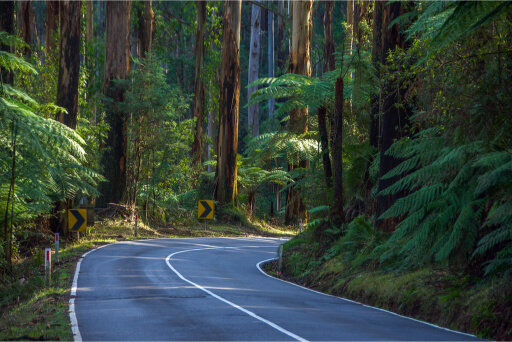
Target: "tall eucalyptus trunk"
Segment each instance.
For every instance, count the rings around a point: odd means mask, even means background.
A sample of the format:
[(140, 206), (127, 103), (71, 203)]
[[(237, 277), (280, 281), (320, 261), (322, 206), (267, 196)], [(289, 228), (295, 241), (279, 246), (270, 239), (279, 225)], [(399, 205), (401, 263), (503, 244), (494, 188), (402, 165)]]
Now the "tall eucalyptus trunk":
[[(399, 176), (388, 178), (381, 178), (386, 174), (403, 161), (388, 155), (386, 153), (393, 143), (409, 133), (404, 128), (408, 123), (408, 119), (410, 115), (410, 108), (404, 99), (404, 80), (398, 78), (386, 83), (382, 91), (382, 104), (380, 138), (380, 155), (379, 178), (378, 193), (392, 185), (400, 179)], [(402, 34), (403, 30), (399, 28), (398, 24), (391, 25), (392, 22), (406, 11), (408, 7), (407, 3), (395, 2), (384, 5), (382, 13), (382, 37), (381, 65), (388, 65), (387, 57), (395, 48), (407, 49), (406, 35)], [(383, 195), (377, 196), (377, 218), (395, 203), (397, 199), (403, 197), (404, 193), (397, 193), (392, 195)], [(387, 232), (392, 231), (398, 222), (392, 218), (388, 220), (378, 220), (377, 225), (381, 230)]]
[[(67, 113), (61, 112), (57, 113), (55, 119), (64, 124), (72, 129), (76, 129), (77, 124), (79, 83), (80, 71), (80, 39), (81, 31), (80, 27), (81, 5), (81, 1), (64, 1), (59, 2), (60, 22), (59, 72), (57, 87), (57, 100), (56, 104), (66, 109)], [(68, 199), (56, 203), (56, 219), (52, 221), (53, 230), (67, 236), (68, 231), (67, 226), (67, 214), (66, 209), (72, 209), (72, 200)]]
[(56, 36), (59, 20), (59, 1), (55, 1), (47, 1), (46, 3), (45, 26), (46, 24), (45, 39), (46, 51), (48, 55), (55, 50), (54, 39), (55, 34)]
[(335, 103), (333, 125), (332, 153), (333, 169), (333, 199), (330, 216), (332, 222), (336, 227), (340, 227), (345, 220), (343, 208), (343, 178), (342, 180), (343, 162), (342, 154), (343, 148), (343, 134), (342, 136), (343, 128), (344, 86), (343, 79), (340, 75), (336, 81), (335, 88)]
[(195, 47), (195, 74), (194, 97), (194, 117), (196, 121), (194, 140), (192, 148), (192, 151), (195, 163), (200, 164), (201, 162), (202, 149), (203, 131), (205, 104), (205, 87), (202, 72), (203, 74), (204, 58), (204, 27), (206, 16), (206, 1), (196, 1), (196, 6), (197, 10), (196, 15), (196, 20), (197, 24), (195, 37), (196, 42)]
[(102, 194), (98, 202), (98, 206), (104, 206), (110, 202), (119, 203), (125, 199), (126, 189), (126, 156), (127, 138), (126, 133), (127, 125), (126, 115), (117, 105), (124, 100), (124, 91), (115, 86), (112, 81), (116, 78), (126, 79), (129, 71), (129, 55), (130, 13), (131, 1), (107, 1), (105, 21), (106, 40), (104, 76), (104, 94), (108, 99), (106, 107), (106, 121), (109, 125), (110, 129), (107, 136), (106, 145), (102, 158), (102, 163), (104, 167), (104, 175), (108, 182), (101, 183), (100, 190)]
[[(248, 79), (248, 85), (258, 79), (259, 64), (261, 35), (261, 9), (258, 5), (254, 4), (252, 6), (251, 26), (250, 49), (249, 56)], [(259, 135), (259, 107), (257, 103), (248, 106), (248, 128), (254, 137)], [(252, 94), (257, 91), (258, 87), (256, 86), (250, 86), (248, 89), (247, 96), (248, 100), (250, 99)]]
[(223, 204), (235, 203), (237, 195), (237, 162), (238, 140), (239, 105), (240, 83), (240, 37), (241, 15), (241, 0), (232, 1), (226, 0), (223, 22), (223, 47), (221, 64), (220, 87), (219, 116), (219, 132), (217, 166), (216, 175), (217, 182), (216, 193), (216, 199)]
[(28, 46), (23, 49), (23, 55), (30, 57), (32, 54), (33, 41), (34, 33), (34, 22), (35, 14), (31, 0), (21, 0), (18, 2), (17, 19), (17, 27), (18, 33), (22, 38)]
[[(268, 77), (275, 77), (274, 66), (275, 68), (274, 61), (274, 25), (273, 12), (268, 10)], [(268, 99), (269, 114), (269, 118), (273, 116), (274, 110), (274, 104), (275, 98)], [(271, 1), (268, 2), (271, 3)]]
[[(303, 75), (310, 76), (311, 69), (310, 46), (310, 25), (312, 13), (312, 0), (301, 0), (293, 3), (292, 9), (293, 13), (292, 32), (292, 42), (289, 67), (287, 72)], [(292, 188), (288, 188), (286, 196), (285, 224), (289, 225), (297, 222), (300, 218), (304, 224), (307, 222), (307, 215), (306, 206), (299, 192)], [(298, 135), (308, 132), (308, 108), (293, 109), (290, 113), (290, 131)], [(303, 160), (288, 164), (289, 171), (298, 168), (307, 168), (307, 161)]]
[[(324, 16), (323, 20), (325, 41), (324, 48), (324, 71), (326, 72), (335, 70), (335, 60), (334, 56), (335, 48), (333, 37), (332, 24), (332, 14), (334, 7), (334, 1), (325, 1)], [(332, 168), (329, 153), (329, 136), (328, 134), (326, 117), (327, 111), (325, 106), (318, 109), (318, 121), (319, 131), (322, 153), (322, 157), (325, 176), (326, 187), (330, 189), (332, 182)]]
[(151, 53), (152, 46), (154, 33), (154, 24), (155, 16), (154, 12), (152, 8), (152, 2), (152, 0), (144, 1), (144, 11), (143, 15), (139, 19), (139, 49), (140, 57), (143, 58), (147, 57), (147, 54)]

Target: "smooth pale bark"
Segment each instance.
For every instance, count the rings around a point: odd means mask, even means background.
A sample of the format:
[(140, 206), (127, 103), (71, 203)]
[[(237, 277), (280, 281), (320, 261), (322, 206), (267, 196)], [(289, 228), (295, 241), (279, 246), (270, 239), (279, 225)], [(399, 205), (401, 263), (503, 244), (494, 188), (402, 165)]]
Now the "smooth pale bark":
[(204, 118), (205, 102), (205, 88), (204, 81), (202, 76), (204, 63), (204, 27), (206, 16), (206, 1), (196, 1), (196, 22), (197, 22), (195, 38), (195, 74), (194, 97), (194, 117), (196, 120), (195, 132), (192, 150), (195, 163), (200, 164), (201, 162)]
[[(274, 77), (275, 74), (274, 69), (274, 27), (273, 12), (268, 10), (268, 77)], [(275, 98), (268, 99), (269, 114), (269, 118), (273, 116), (274, 110), (274, 104)], [(271, 3), (271, 1), (268, 2)]]
[(220, 85), (219, 118), (219, 132), (217, 166), (216, 176), (217, 182), (216, 195), (216, 199), (223, 204), (228, 204), (236, 202), (237, 192), (237, 163), (239, 108), (240, 80), (240, 37), (241, 15), (241, 0), (233, 1), (225, 0), (225, 10), (223, 22), (223, 46), (221, 66)]
[(104, 93), (110, 102), (106, 107), (106, 121), (109, 125), (110, 129), (107, 136), (106, 145), (109, 149), (104, 151), (102, 161), (104, 168), (104, 175), (108, 182), (101, 183), (100, 190), (102, 195), (99, 199), (98, 207), (106, 206), (109, 202), (118, 203), (124, 200), (126, 192), (126, 149), (127, 145), (126, 128), (126, 114), (119, 109), (117, 103), (124, 101), (124, 92), (113, 85), (111, 81), (118, 77), (124, 79), (128, 76), (129, 68), (129, 57), (130, 13), (131, 1), (107, 1), (106, 5), (105, 28), (106, 34), (104, 80)]
[[(0, 31), (4, 31), (11, 35), (14, 35), (14, 1), (0, 1)], [(12, 85), (14, 80), (12, 73), (2, 68), (1, 75), (3, 83), (10, 84)], [(12, 52), (11, 46), (0, 44), (1, 51)]]
[[(382, 191), (398, 181), (400, 176), (383, 179), (382, 177), (403, 161), (385, 154), (393, 143), (407, 134), (403, 129), (405, 125), (407, 125), (410, 114), (410, 109), (403, 99), (403, 80), (395, 80), (387, 82), (382, 91), (382, 105), (380, 135), (380, 150), (379, 183), (378, 192)], [(406, 36), (402, 35), (398, 23), (390, 26), (393, 21), (405, 12), (407, 5), (406, 3), (395, 2), (384, 5), (382, 13), (382, 23), (381, 44), (382, 48), (381, 57), (381, 65), (387, 64), (386, 57), (394, 50), (398, 47), (404, 49), (407, 47)], [(404, 193), (397, 193), (392, 195), (383, 195), (377, 196), (377, 218), (381, 215), (395, 203), (397, 199), (403, 197)], [(380, 230), (387, 232), (392, 231), (398, 222), (395, 218), (387, 220), (378, 220), (376, 223)]]
[[(248, 85), (258, 79), (260, 50), (261, 34), (261, 8), (253, 3), (252, 8), (251, 29), (249, 61), (248, 74)], [(249, 105), (248, 110), (248, 127), (254, 137), (259, 135), (259, 106), (257, 102), (256, 104)], [(258, 86), (252, 86), (248, 88), (247, 96), (248, 100), (251, 98), (252, 94), (258, 90)]]
[(340, 227), (345, 220), (343, 208), (343, 182), (342, 178), (343, 162), (342, 153), (343, 149), (342, 145), (343, 141), (342, 131), (343, 133), (343, 116), (344, 96), (343, 92), (344, 88), (343, 78), (339, 77), (336, 81), (335, 88), (335, 105), (332, 132), (333, 130), (332, 149), (333, 175), (333, 199), (330, 216), (332, 222), (336, 227)]
[[(293, 17), (292, 28), (292, 39), (290, 61), (288, 72), (303, 75), (310, 76), (311, 65), (310, 52), (310, 27), (312, 12), (312, 0), (298, 1), (293, 3), (292, 10)], [(300, 218), (305, 225), (307, 222), (307, 214), (306, 207), (298, 191), (288, 188), (286, 196), (285, 225), (295, 224)], [(305, 108), (295, 109), (290, 112), (290, 131), (298, 135), (307, 132), (308, 128), (308, 107)], [(296, 164), (289, 164), (287, 169), (292, 170), (296, 168), (306, 168), (308, 163), (304, 160)]]

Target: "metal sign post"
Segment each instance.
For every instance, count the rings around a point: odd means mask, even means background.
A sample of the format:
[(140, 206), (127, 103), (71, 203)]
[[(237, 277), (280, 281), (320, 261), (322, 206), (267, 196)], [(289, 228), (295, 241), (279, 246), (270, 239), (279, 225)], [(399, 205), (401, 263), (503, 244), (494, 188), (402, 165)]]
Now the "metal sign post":
[(46, 248), (45, 251), (45, 284), (46, 288), (49, 288), (51, 284), (51, 248)]
[(60, 235), (59, 233), (55, 233), (55, 262), (57, 263), (59, 260), (59, 245)]

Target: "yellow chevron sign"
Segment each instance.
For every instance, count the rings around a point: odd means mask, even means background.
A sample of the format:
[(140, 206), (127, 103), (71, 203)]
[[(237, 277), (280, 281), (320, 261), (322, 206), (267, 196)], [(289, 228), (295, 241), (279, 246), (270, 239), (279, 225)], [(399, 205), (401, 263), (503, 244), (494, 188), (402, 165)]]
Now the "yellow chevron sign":
[(200, 200), (198, 203), (198, 218), (201, 219), (213, 219), (213, 215), (215, 213), (213, 212), (214, 206), (214, 201), (212, 200)]

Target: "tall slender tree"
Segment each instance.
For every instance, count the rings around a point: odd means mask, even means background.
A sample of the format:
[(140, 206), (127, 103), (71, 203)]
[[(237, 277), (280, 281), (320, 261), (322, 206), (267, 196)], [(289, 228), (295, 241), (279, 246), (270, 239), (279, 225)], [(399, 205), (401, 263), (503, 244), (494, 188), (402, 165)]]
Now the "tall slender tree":
[[(268, 10), (268, 77), (274, 77), (275, 75), (274, 48), (274, 25), (273, 12)], [(268, 100), (269, 113), (269, 117), (272, 117), (274, 112), (274, 103), (275, 99), (272, 98)], [(269, 4), (273, 1), (269, 0)]]
[(58, 28), (59, 20), (59, 1), (55, 1), (47, 1), (46, 3), (45, 26), (46, 24), (45, 39), (46, 49), (47, 53), (55, 50), (55, 48), (53, 40)]
[(226, 204), (235, 203), (237, 195), (237, 162), (238, 140), (239, 105), (240, 83), (240, 37), (241, 15), (241, 0), (232, 1), (226, 0), (223, 22), (223, 44), (220, 81), (219, 122), (219, 132), (217, 166), (216, 175), (217, 182), (216, 193), (216, 199), (220, 202)]
[[(334, 7), (334, 1), (325, 1), (323, 22), (325, 42), (324, 47), (324, 71), (331, 71), (335, 70), (335, 60), (334, 56), (335, 48), (333, 37), (332, 22), (332, 15)], [(332, 182), (332, 169), (331, 162), (328, 151), (329, 151), (329, 138), (326, 119), (327, 110), (324, 106), (318, 109), (318, 122), (322, 153), (322, 157), (325, 175), (326, 187), (330, 189)]]
[[(293, 2), (292, 42), (289, 67), (288, 72), (307, 76), (311, 76), (310, 37), (310, 28), (312, 17), (312, 0), (302, 0)], [(300, 219), (305, 223), (307, 222), (307, 216), (306, 207), (299, 192), (289, 187), (286, 196), (285, 224), (289, 225)], [(298, 135), (308, 132), (308, 108), (293, 109), (290, 113), (290, 131)], [(297, 168), (306, 168), (308, 163), (304, 160), (297, 163), (287, 165), (290, 171)]]
[[(60, 23), (59, 71), (57, 87), (57, 105), (66, 109), (67, 113), (61, 112), (57, 113), (55, 119), (60, 122), (75, 130), (77, 125), (78, 101), (78, 90), (80, 71), (80, 38), (81, 32), (80, 28), (81, 6), (81, 1), (59, 1)], [(70, 208), (70, 200), (65, 201), (60, 201), (56, 203), (56, 219), (52, 220), (53, 230), (62, 234), (67, 235), (67, 214), (64, 210)]]
[[(248, 79), (249, 84), (258, 79), (260, 53), (261, 33), (261, 7), (255, 4), (252, 4), (251, 29), (249, 58)], [(257, 103), (248, 106), (248, 127), (254, 137), (259, 135), (259, 107)], [(257, 91), (258, 86), (249, 86), (247, 93), (247, 98), (250, 99), (252, 94)]]
[(34, 22), (35, 14), (31, 0), (22, 0), (18, 2), (17, 19), (17, 27), (18, 33), (27, 44), (29, 46), (23, 49), (23, 54), (30, 57), (32, 53), (34, 28)]
[[(402, 160), (386, 154), (393, 142), (407, 134), (404, 129), (407, 124), (410, 113), (410, 109), (408, 105), (404, 103), (403, 96), (405, 92), (403, 88), (403, 80), (398, 79), (394, 79), (386, 83), (382, 91), (382, 103), (380, 137), (380, 151), (379, 182), (378, 191), (380, 192), (398, 181), (399, 177), (385, 178), (381, 178), (399, 164)], [(405, 49), (407, 44), (406, 37), (401, 31), (398, 23), (391, 25), (396, 18), (405, 13), (407, 9), (407, 3), (395, 2), (384, 5), (382, 10), (381, 57), (381, 65), (388, 65), (387, 56), (398, 47)], [(392, 195), (377, 195), (377, 216), (378, 217), (394, 204), (403, 194), (397, 193)], [(393, 229), (396, 223), (391, 219), (385, 221), (380, 220), (376, 223), (382, 231), (389, 231)]]
[(109, 181), (102, 183), (100, 190), (102, 194), (96, 205), (103, 206), (110, 202), (119, 203), (124, 200), (126, 189), (126, 116), (117, 105), (124, 100), (124, 92), (112, 82), (115, 78), (125, 79), (129, 71), (129, 53), (130, 15), (131, 1), (107, 1), (106, 6), (106, 43), (104, 75), (104, 93), (107, 99), (106, 114), (106, 120), (110, 128), (107, 136), (106, 145), (107, 149), (103, 151), (102, 161), (105, 178)]
[(194, 117), (196, 120), (196, 126), (192, 151), (195, 163), (201, 163), (203, 131), (205, 104), (205, 87), (203, 78), (204, 58), (204, 26), (206, 18), (206, 1), (196, 1), (196, 24), (197, 22), (195, 37), (195, 71), (194, 100)]

